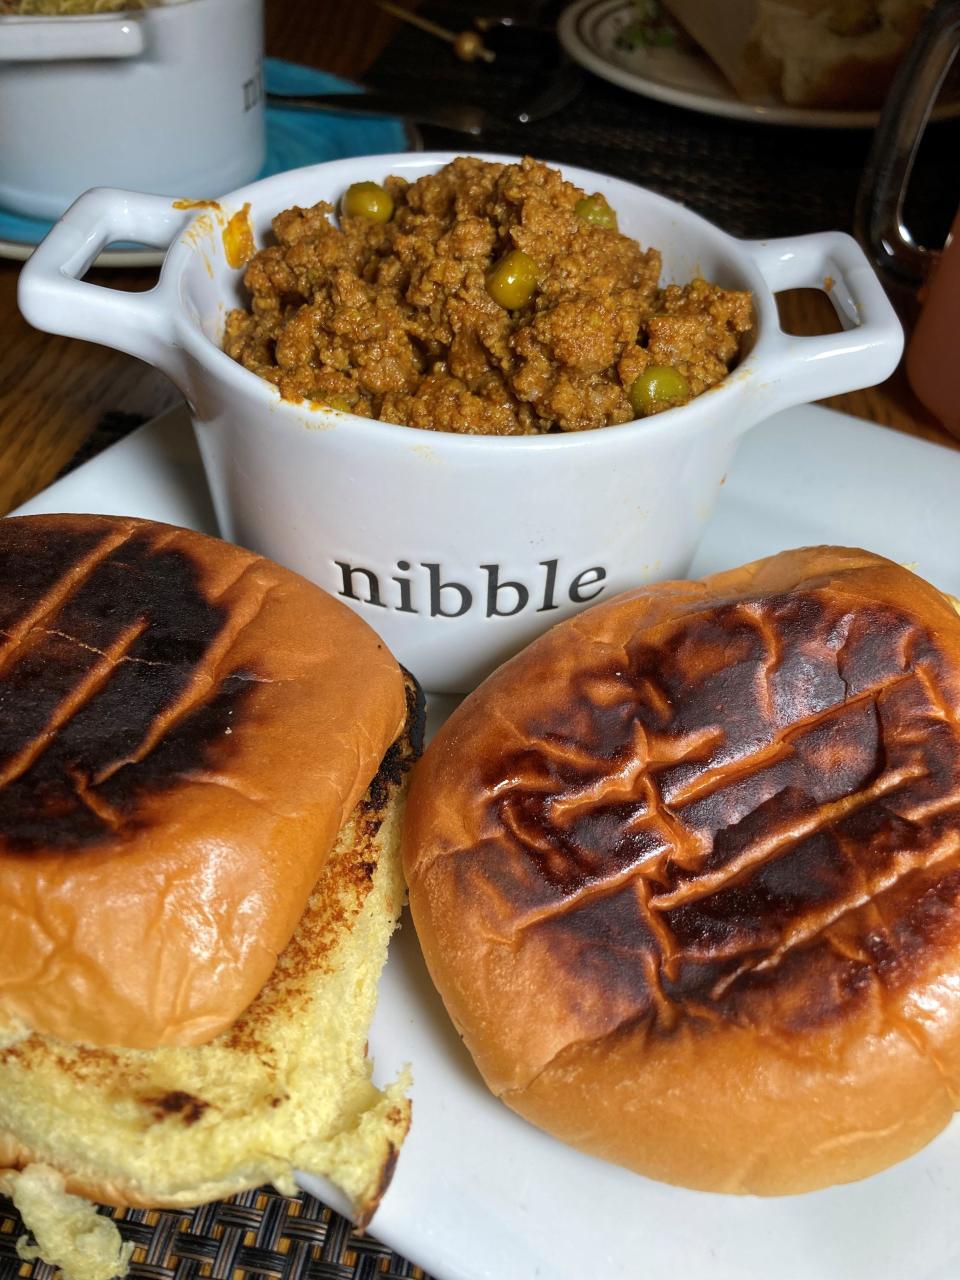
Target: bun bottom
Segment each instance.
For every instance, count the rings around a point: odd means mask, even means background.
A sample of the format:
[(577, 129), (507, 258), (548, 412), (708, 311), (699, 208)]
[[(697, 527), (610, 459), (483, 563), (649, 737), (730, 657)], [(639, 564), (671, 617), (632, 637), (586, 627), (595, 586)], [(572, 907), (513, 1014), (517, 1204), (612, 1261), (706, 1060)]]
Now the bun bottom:
[[(851, 1038), (824, 1044), (815, 1073), (801, 1058), (779, 1050), (751, 1029), (713, 1035), (706, 1051), (695, 1033), (680, 1035), (652, 1057), (643, 1031), (628, 1032), (609, 1041), (568, 1048), (526, 1088), (505, 1092), (501, 1099), (524, 1118), (570, 1145), (654, 1179), (694, 1190), (765, 1196), (794, 1195), (863, 1179), (918, 1152), (951, 1121), (955, 1103), (935, 1062), (891, 1030), (880, 1053), (876, 1044)], [(694, 1086), (704, 1078), (696, 1065), (709, 1052), (709, 1088)], [(910, 1098), (909, 1114), (905, 1114), (904, 1097)]]
[(65, 1190), (111, 1206), (148, 1208), (195, 1206), (267, 1183), (295, 1195), (294, 1169), (329, 1179), (345, 1191), (360, 1226), (370, 1220), (388, 1184), (411, 1117), (406, 1073), (382, 1091), (372, 1083), (366, 1040), (389, 940), (398, 920), (405, 892), (398, 850), (408, 767), (419, 751), (423, 699), (408, 686), (412, 712), (407, 732), (389, 751), (378, 775), (342, 830), (295, 934), (261, 993), (229, 1031), (207, 1045), (142, 1051), (86, 1049), (34, 1034), (0, 1050), (0, 1192), (14, 1193), (19, 1170), (41, 1164), (61, 1175)]

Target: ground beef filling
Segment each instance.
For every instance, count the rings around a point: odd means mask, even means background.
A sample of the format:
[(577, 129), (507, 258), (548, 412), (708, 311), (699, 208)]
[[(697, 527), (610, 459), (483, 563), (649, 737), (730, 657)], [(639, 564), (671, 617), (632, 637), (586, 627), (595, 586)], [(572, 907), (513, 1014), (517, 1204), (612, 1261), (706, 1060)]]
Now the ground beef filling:
[[(394, 423), (448, 432), (505, 435), (584, 430), (622, 423), (638, 416), (629, 391), (648, 367), (669, 366), (685, 378), (684, 400), (700, 394), (725, 378), (752, 323), (751, 294), (718, 288), (704, 280), (660, 288), (661, 255), (616, 231), (584, 220), (574, 209), (585, 194), (552, 169), (530, 159), (507, 166), (464, 157), (411, 184), (394, 176), (383, 183), (393, 200), (393, 215), (387, 222), (344, 216), (334, 225), (329, 203), (287, 210), (272, 220), (276, 243), (254, 254), (245, 273), (250, 310), (233, 310), (226, 320), (225, 351), (277, 387), (285, 399), (310, 401)], [(530, 301), (513, 311), (495, 302), (488, 289), (490, 270), (512, 250), (522, 250), (537, 266), (537, 287)]]

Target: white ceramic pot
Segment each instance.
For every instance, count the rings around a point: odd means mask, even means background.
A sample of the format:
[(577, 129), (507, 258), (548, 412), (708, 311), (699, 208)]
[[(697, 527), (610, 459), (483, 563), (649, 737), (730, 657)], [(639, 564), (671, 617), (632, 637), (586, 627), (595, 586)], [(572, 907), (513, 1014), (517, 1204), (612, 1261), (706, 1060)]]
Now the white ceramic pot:
[(175, 196), (205, 197), (251, 180), (262, 169), (266, 148), (262, 77), (263, 31), (262, 0), (179, 0), (140, 11), (65, 17), (0, 16), (0, 206), (33, 216), (56, 219), (81, 192), (94, 185), (122, 185)]
[[(206, 213), (189, 221), (167, 201), (119, 191), (90, 191), (64, 216), (23, 270), (19, 294), (23, 312), (36, 327), (116, 346), (164, 369), (188, 398), (223, 535), (296, 569), (357, 609), (431, 692), (462, 692), (550, 624), (597, 600), (642, 582), (684, 575), (740, 437), (756, 422), (787, 406), (875, 383), (895, 369), (903, 345), (900, 326), (867, 260), (851, 237), (836, 232), (767, 242), (739, 242), (675, 203), (622, 181), (565, 166), (566, 176), (588, 191), (602, 191), (616, 210), (622, 231), (662, 250), (666, 280), (686, 281), (698, 273), (726, 287), (751, 289), (756, 297), (756, 342), (727, 381), (687, 405), (644, 421), (582, 433), (528, 437), (476, 437), (413, 429), (281, 400), (274, 387), (234, 362), (219, 348), (226, 310), (242, 301), (242, 273), (226, 263), (219, 219)], [(224, 217), (249, 202), (257, 244), (267, 241), (271, 216), (290, 205), (337, 199), (351, 182), (398, 173), (412, 180), (453, 157), (423, 153), (344, 160), (279, 175), (233, 193), (222, 201)], [(110, 239), (172, 243), (157, 288), (142, 295), (97, 288), (76, 279)], [(827, 287), (847, 330), (827, 337), (787, 337), (779, 328), (774, 293), (795, 286)]]

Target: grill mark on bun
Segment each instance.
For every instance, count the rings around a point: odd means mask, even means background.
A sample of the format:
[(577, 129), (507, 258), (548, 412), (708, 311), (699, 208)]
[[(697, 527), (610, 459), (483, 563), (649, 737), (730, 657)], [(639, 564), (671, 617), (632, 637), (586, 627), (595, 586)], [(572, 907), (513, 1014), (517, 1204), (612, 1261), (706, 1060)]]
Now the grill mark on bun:
[(695, 1017), (741, 1018), (772, 984), (789, 983), (797, 954), (804, 954), (805, 1020), (839, 1016), (894, 966), (876, 966), (882, 937), (896, 938), (901, 967), (921, 958), (937, 915), (913, 912), (909, 948), (902, 939), (902, 914), (919, 894), (940, 895), (960, 861), (960, 735), (955, 714), (941, 688), (941, 662), (934, 639), (916, 620), (889, 605), (846, 601), (814, 589), (718, 605), (673, 623), (653, 640), (642, 634), (613, 659), (610, 651), (569, 676), (563, 705), (529, 714), (521, 747), (489, 764), (484, 778), (487, 838), (455, 869), (459, 893), (485, 897), (493, 927), (517, 944), (533, 933), (567, 971), (589, 975), (597, 997), (668, 1027), (663, 1001)]
[(725, 863), (715, 847), (711, 852), (714, 856), (705, 860), (705, 866), (716, 863), (719, 869), (698, 875), (684, 875), (677, 880), (675, 887), (652, 898), (652, 906), (661, 911), (668, 911), (699, 900), (723, 889), (734, 879), (770, 861), (797, 845), (797, 836), (808, 839), (864, 806), (871, 804), (901, 787), (905, 782), (922, 776), (918, 770), (901, 769), (881, 776), (862, 790), (816, 807), (810, 807), (804, 794), (798, 793), (798, 799), (791, 804), (791, 790), (786, 788), (776, 794), (776, 818), (782, 821), (792, 807), (790, 833), (772, 827), (769, 831), (758, 830), (754, 839), (745, 839), (743, 831)]
[(11, 536), (7, 528), (0, 540), (0, 631), (7, 643), (0, 648), (0, 675), (15, 657), (21, 642), (81, 586), (102, 560), (129, 537), (127, 529), (116, 531), (114, 526), (99, 525), (83, 528), (71, 521), (47, 537), (37, 528), (22, 528)]
[[(809, 946), (847, 916), (855, 914), (873, 902), (886, 896), (892, 896), (899, 884), (913, 877), (916, 871), (930, 868), (956, 855), (958, 849), (947, 846), (928, 855), (923, 853), (918, 860), (890, 873), (878, 882), (867, 883), (863, 892), (848, 902), (839, 902), (828, 908), (821, 918), (814, 918), (808, 926), (797, 929), (767, 955), (757, 960), (749, 960), (719, 981), (712, 994), (715, 999), (747, 972), (761, 973), (773, 969), (780, 964), (788, 952), (800, 946)], [(799, 876), (802, 859), (796, 858), (790, 872), (795, 876)]]
[[(138, 765), (169, 734), (174, 726), (208, 698), (221, 682), (230, 657), (230, 646), (238, 632), (253, 623), (274, 588), (257, 583), (254, 588), (241, 593), (240, 602), (234, 601), (229, 612), (229, 622), (208, 645), (203, 663), (184, 686), (179, 697), (171, 701), (155, 718), (139, 745), (127, 755), (118, 757), (103, 767), (91, 781), (99, 788), (121, 768)], [(257, 566), (255, 561), (245, 566), (226, 587), (216, 593), (209, 593), (207, 597), (211, 603), (219, 604), (228, 593), (232, 595), (241, 582)], [(267, 683), (266, 677), (256, 676), (251, 670), (244, 673), (247, 678)]]
[(39, 849), (76, 850), (92, 847), (145, 820), (140, 810), (145, 797), (177, 786), (180, 779), (228, 759), (231, 727), (239, 725), (257, 673), (248, 667), (221, 672), (212, 657), (234, 631), (229, 607), (205, 594), (199, 566), (176, 543), (176, 530), (126, 528), (118, 534), (115, 522), (103, 521), (109, 537), (85, 527), (36, 533), (30, 521), (0, 525), (0, 599), (10, 600), (4, 619), (11, 641), (6, 653), (0, 709), (0, 843), (20, 855)]
[(146, 625), (145, 620), (139, 619), (125, 628), (108, 650), (101, 652), (101, 660), (90, 668), (86, 676), (80, 679), (68, 696), (54, 710), (50, 720), (20, 751), (8, 759), (7, 763), (0, 771), (0, 789), (7, 786), (28, 770), (45, 748), (49, 739), (57, 733), (79, 709), (90, 701), (110, 677), (118, 661), (123, 658)]

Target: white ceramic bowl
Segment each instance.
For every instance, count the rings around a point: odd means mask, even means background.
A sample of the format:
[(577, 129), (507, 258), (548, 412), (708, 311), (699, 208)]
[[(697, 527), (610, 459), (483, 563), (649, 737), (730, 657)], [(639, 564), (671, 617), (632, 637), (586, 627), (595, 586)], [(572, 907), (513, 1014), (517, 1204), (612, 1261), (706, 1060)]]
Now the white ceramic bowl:
[[(222, 240), (222, 218), (208, 212), (189, 217), (166, 200), (113, 190), (92, 190), (71, 207), (21, 273), (20, 304), (27, 319), (40, 328), (112, 345), (158, 365), (182, 389), (189, 402), (222, 533), (299, 571), (356, 608), (431, 692), (463, 692), (549, 624), (629, 586), (684, 574), (742, 433), (783, 407), (879, 382), (896, 367), (902, 348), (901, 328), (870, 266), (852, 238), (834, 232), (766, 242), (738, 241), (672, 201), (616, 179), (562, 165), (566, 177), (588, 191), (602, 191), (616, 211), (622, 231), (663, 252), (665, 280), (685, 281), (696, 275), (755, 294), (757, 325), (753, 349), (725, 382), (689, 404), (648, 420), (584, 433), (506, 438), (463, 436), (397, 426), (281, 400), (276, 389), (223, 354), (220, 344), (226, 311), (242, 300), (242, 272), (228, 267)], [(292, 205), (337, 199), (351, 182), (398, 173), (412, 180), (447, 163), (453, 155), (420, 153), (344, 160), (278, 175), (234, 192), (220, 202), (225, 216), (249, 202), (257, 244), (265, 243), (272, 215)], [(78, 281), (102, 247), (119, 238), (159, 245), (172, 241), (157, 288), (144, 294), (114, 291)], [(775, 292), (797, 286), (827, 287), (846, 331), (823, 337), (787, 337), (778, 326)]]
[(66, 16), (0, 16), (0, 206), (50, 220), (59, 216), (77, 196), (91, 186), (123, 184), (149, 191), (189, 197), (212, 195), (253, 178), (261, 170), (266, 152), (262, 70), (263, 44), (263, 0), (170, 0), (142, 11)]

